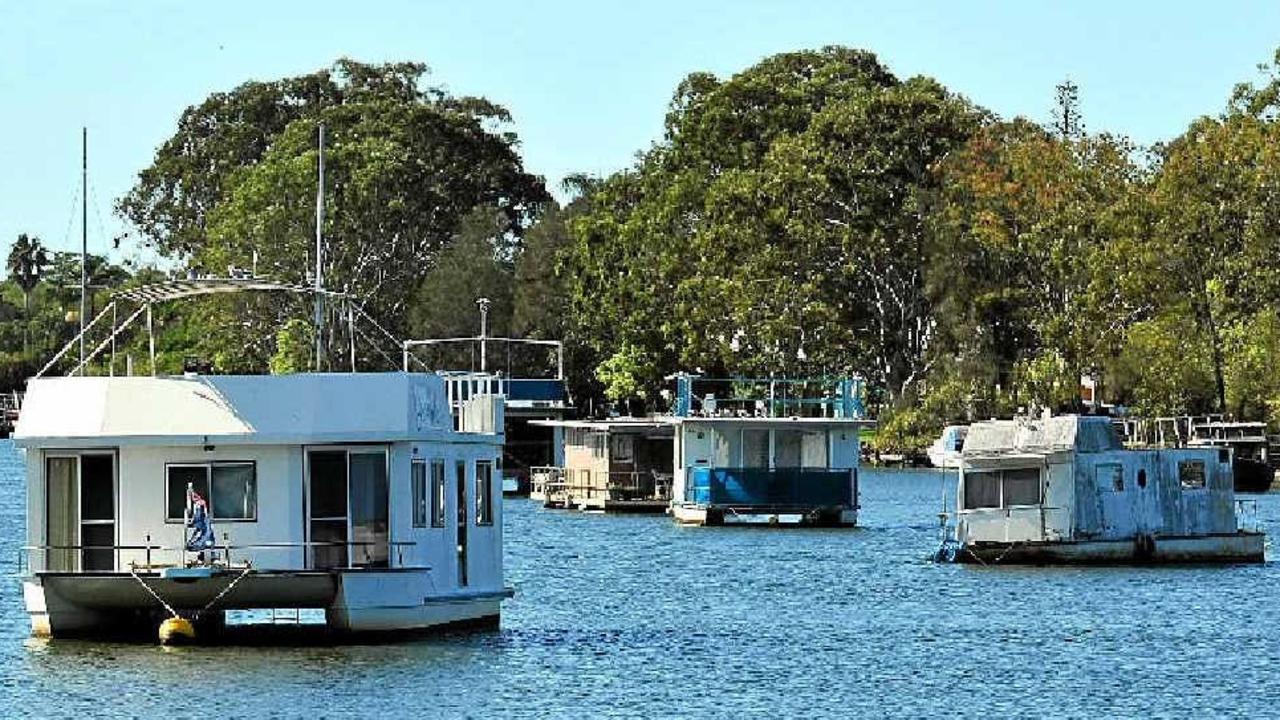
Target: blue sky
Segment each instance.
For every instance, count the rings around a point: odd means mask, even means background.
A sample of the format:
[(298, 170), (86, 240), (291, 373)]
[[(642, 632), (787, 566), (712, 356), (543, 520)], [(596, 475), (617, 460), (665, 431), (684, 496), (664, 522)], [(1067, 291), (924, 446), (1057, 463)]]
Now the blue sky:
[[(249, 79), (268, 79), (320, 69), (342, 55), (366, 61), (417, 60), (432, 66), (432, 81), (457, 94), (483, 95), (511, 109), (527, 168), (555, 183), (568, 172), (607, 173), (630, 164), (635, 152), (658, 139), (667, 102), (677, 82), (690, 71), (707, 70), (725, 77), (773, 53), (837, 43), (872, 50), (900, 77), (926, 73), (1001, 115), (1047, 119), (1055, 85), (1067, 76), (1079, 83), (1086, 126), (1150, 143), (1175, 136), (1196, 116), (1218, 113), (1235, 82), (1256, 78), (1255, 65), (1270, 59), (1280, 42), (1280, 2), (1173, 3), (1169, 2), (752, 2), (528, 2), (255, 2), (47, 2), (0, 0), (0, 253), (19, 232), (35, 233), (54, 249), (79, 249), (79, 128), (87, 124), (90, 136), (90, 248), (101, 253), (124, 228), (111, 209), (174, 127), (183, 108)], [(129, 245), (112, 257), (149, 256)]]

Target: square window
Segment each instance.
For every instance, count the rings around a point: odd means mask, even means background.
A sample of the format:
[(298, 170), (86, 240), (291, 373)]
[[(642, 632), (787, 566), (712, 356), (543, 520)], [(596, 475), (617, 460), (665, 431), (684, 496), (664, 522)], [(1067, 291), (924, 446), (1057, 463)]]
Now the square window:
[(255, 466), (251, 463), (216, 463), (211, 466), (211, 515), (214, 520), (256, 520), (256, 495)]
[(1205, 469), (1205, 462), (1198, 460), (1178, 461), (1178, 472), (1180, 485), (1184, 489), (1193, 489), (1204, 488), (1206, 484)]
[(188, 503), (188, 489), (198, 495), (207, 503), (212, 521), (251, 521), (256, 519), (256, 465), (251, 462), (220, 462), (200, 464), (170, 465), (166, 467), (166, 522), (181, 522), (185, 520)]

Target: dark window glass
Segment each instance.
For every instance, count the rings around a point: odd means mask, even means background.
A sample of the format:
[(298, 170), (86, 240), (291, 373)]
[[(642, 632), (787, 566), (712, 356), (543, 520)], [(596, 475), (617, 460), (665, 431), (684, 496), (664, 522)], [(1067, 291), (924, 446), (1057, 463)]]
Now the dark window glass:
[[(341, 543), (346, 543), (346, 518), (338, 520), (312, 520), (311, 525), (311, 542), (316, 543), (312, 548), (313, 564), (315, 568), (322, 569), (347, 566), (347, 547)], [(332, 545), (323, 545), (323, 543), (335, 543)]]
[(251, 520), (256, 518), (256, 495), (255, 466), (251, 463), (222, 463), (213, 465), (211, 469), (212, 484), (211, 489), (211, 509), (213, 520)]
[(310, 471), (310, 515), (314, 518), (346, 518), (347, 512), (346, 452), (322, 451), (309, 453)]
[(445, 465), (443, 460), (434, 460), (431, 465), (432, 499), (432, 510), (431, 514), (433, 527), (444, 527), (446, 516), (445, 504), (446, 500)]
[(114, 520), (113, 457), (109, 455), (82, 455), (81, 460), (81, 520)]
[(167, 467), (167, 504), (166, 519), (172, 521), (182, 521), (185, 516), (188, 484), (192, 485), (192, 489), (208, 502), (210, 498), (208, 480), (208, 468), (204, 466), (181, 466), (173, 465)]
[(114, 550), (110, 548), (114, 545), (114, 523), (84, 524), (81, 528), (81, 545), (85, 547), (83, 551), (82, 560), (84, 570), (110, 571), (114, 569)]
[(964, 509), (998, 508), (1000, 504), (1000, 477), (998, 472), (965, 472), (964, 477)]
[(358, 546), (353, 545), (352, 564), (364, 566), (385, 566), (389, 560), (388, 535), (388, 488), (385, 453), (359, 453), (353, 452), (349, 454), (351, 527), (353, 543), (362, 543)]
[(1040, 470), (1035, 468), (1018, 468), (1004, 471), (1003, 476), (1004, 507), (1032, 505), (1037, 505), (1041, 503), (1041, 485)]
[(429, 494), (428, 496), (426, 465), (424, 461), (414, 460), (411, 466), (411, 480), (413, 500), (412, 522), (414, 527), (423, 527), (427, 525), (428, 509), (427, 505)]
[(1206, 483), (1205, 472), (1205, 466), (1204, 461), (1194, 460), (1192, 461), (1179, 461), (1178, 466), (1179, 480), (1182, 488), (1187, 489), (1204, 488)]
[(493, 463), (489, 461), (476, 461), (476, 524), (481, 525), (491, 525), (493, 521), (492, 499), (493, 489)]

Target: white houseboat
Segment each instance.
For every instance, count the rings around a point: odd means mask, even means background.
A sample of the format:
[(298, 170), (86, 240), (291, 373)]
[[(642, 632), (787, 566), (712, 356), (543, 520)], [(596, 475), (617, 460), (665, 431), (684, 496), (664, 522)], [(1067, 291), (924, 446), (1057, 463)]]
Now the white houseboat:
[(945, 427), (941, 434), (930, 446), (927, 451), (927, 455), (932, 466), (936, 468), (953, 469), (960, 468), (965, 437), (968, 431), (968, 426), (962, 425), (951, 425)]
[(1262, 562), (1264, 557), (1264, 534), (1240, 528), (1239, 507), (1234, 495), (1229, 452), (1206, 448), (1132, 450), (1123, 447), (1109, 417), (1070, 416), (981, 422), (971, 425), (963, 451), (957, 493), (954, 533), (939, 553), (939, 559), (986, 564)]
[[(445, 377), (418, 373), (317, 373), (270, 376), (116, 376), (115, 339), (125, 327), (112, 324), (110, 365), (95, 361), (107, 340), (63, 377), (32, 378), (14, 438), (26, 455), (28, 544), (23, 585), (26, 608), (36, 635), (96, 634), (135, 629), (152, 633), (165, 618), (184, 616), (201, 632), (220, 629), (228, 609), (322, 609), (327, 627), (338, 632), (396, 632), (459, 624), (495, 624), (509, 591), (503, 584), (501, 491), (496, 475), (503, 441), (502, 398), (475, 394), (452, 413)], [(118, 295), (113, 305), (138, 305), (130, 321), (154, 304), (212, 292), (301, 289), (264, 283), (208, 278), (146, 287)], [(198, 538), (192, 520), (204, 518)]]

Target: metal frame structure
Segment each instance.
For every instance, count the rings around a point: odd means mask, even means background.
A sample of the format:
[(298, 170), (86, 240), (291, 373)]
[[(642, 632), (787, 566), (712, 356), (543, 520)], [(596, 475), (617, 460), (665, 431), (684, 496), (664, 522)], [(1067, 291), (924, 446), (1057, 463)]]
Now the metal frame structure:
[[(309, 286), (281, 283), (261, 278), (215, 277), (200, 277), (165, 281), (116, 292), (109, 303), (73, 338), (36, 373), (35, 378), (43, 377), (74, 348), (83, 344), (88, 334), (109, 314), (111, 318), (111, 333), (68, 372), (68, 377), (80, 374), (109, 347), (110, 351), (109, 375), (115, 376), (116, 339), (145, 313), (151, 374), (156, 375), (156, 349), (154, 327), (153, 306), (198, 296), (246, 292), (284, 292), (298, 294), (312, 294), (337, 300), (345, 306), (341, 313), (348, 327), (351, 372), (356, 372), (356, 336), (371, 344), (393, 367), (396, 360), (356, 326), (356, 318), (360, 317), (396, 345), (401, 344), (399, 340), (359, 307), (353, 295)], [(132, 312), (120, 323), (120, 311), (132, 308)], [(317, 326), (317, 339), (322, 332)]]

